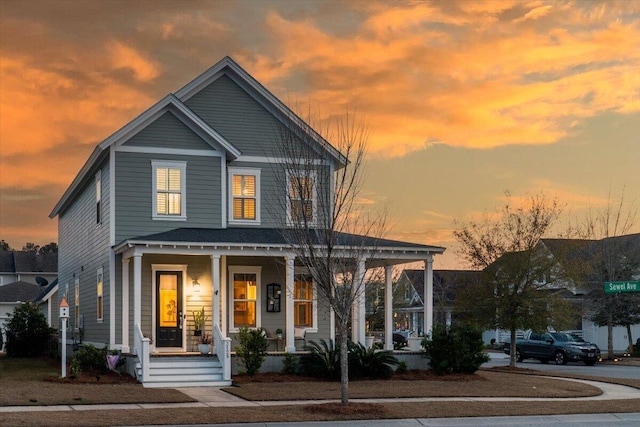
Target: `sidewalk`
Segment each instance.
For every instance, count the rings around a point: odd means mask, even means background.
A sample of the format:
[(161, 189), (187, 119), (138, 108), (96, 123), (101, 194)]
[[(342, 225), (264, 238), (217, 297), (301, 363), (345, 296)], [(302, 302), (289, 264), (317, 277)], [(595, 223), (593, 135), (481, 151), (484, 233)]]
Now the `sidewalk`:
[[(129, 404), (79, 405), (33, 406), (14, 406), (0, 407), (0, 413), (19, 412), (77, 411), (106, 410), (177, 408), (232, 407), (258, 407), (296, 405), (305, 405), (320, 404), (332, 402), (339, 402), (339, 400), (306, 400), (284, 401), (248, 401), (227, 393), (216, 387), (190, 387), (176, 389), (198, 401), (197, 402), (179, 403)], [(603, 393), (599, 396), (568, 398), (511, 398), (507, 397), (493, 398), (468, 397), (462, 398), (453, 397), (449, 398), (395, 398), (373, 399), (350, 399), (350, 402), (377, 403), (400, 403), (405, 402), (462, 401), (466, 402), (499, 401), (538, 401), (547, 402), (552, 401), (601, 400), (613, 400), (640, 399), (640, 390), (625, 386), (591, 381), (563, 378), (563, 380), (585, 383), (601, 389)]]

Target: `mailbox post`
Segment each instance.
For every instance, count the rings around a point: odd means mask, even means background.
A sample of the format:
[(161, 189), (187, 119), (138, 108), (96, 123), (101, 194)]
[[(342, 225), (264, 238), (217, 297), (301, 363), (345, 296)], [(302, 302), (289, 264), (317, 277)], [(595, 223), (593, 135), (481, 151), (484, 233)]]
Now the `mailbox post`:
[(69, 316), (69, 305), (65, 297), (63, 297), (60, 303), (59, 308), (59, 316), (62, 322), (61, 328), (62, 330), (61, 347), (62, 353), (62, 366), (61, 377), (64, 378), (66, 377), (66, 337), (67, 323)]

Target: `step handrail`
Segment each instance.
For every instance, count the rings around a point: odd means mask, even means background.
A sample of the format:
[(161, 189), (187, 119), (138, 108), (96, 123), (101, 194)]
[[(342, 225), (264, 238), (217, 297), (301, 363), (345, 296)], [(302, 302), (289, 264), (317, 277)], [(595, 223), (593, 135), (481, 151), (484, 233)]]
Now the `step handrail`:
[(218, 323), (214, 323), (214, 350), (222, 366), (223, 376), (223, 380), (227, 381), (231, 380), (231, 338), (224, 337)]
[(143, 333), (139, 324), (135, 324), (134, 331), (135, 331), (134, 352), (138, 357), (141, 368), (142, 376), (142, 381), (143, 383), (149, 380), (150, 351), (151, 338), (145, 337)]

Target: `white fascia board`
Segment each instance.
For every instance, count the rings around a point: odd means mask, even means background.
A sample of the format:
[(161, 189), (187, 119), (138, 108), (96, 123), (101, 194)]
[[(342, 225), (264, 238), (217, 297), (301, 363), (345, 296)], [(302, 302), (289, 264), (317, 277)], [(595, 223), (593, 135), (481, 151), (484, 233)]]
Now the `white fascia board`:
[(58, 291), (59, 285), (55, 285), (47, 294), (44, 295), (40, 301), (46, 301), (50, 299), (53, 295), (54, 293)]
[(89, 157), (65, 192), (48, 216), (52, 219), (58, 215), (62, 209), (73, 195), (78, 191), (87, 176), (89, 175), (93, 176), (93, 169), (98, 160), (102, 155), (104, 150), (98, 145)]

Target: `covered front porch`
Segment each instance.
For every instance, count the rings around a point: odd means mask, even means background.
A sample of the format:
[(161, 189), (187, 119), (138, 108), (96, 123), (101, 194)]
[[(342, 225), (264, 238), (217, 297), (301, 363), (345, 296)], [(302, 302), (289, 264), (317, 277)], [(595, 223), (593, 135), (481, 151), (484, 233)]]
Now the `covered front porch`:
[[(335, 319), (327, 301), (296, 260), (295, 254), (283, 243), (229, 243), (158, 241), (149, 236), (142, 241), (126, 241), (113, 250), (118, 268), (121, 308), (113, 346), (137, 357), (137, 373), (143, 384), (148, 384), (154, 364), (172, 365), (175, 371), (191, 372), (189, 367), (180, 367), (186, 356), (196, 356), (198, 344), (205, 337), (211, 337), (210, 355), (200, 362), (208, 366), (207, 371), (217, 371), (216, 378), (221, 383), (230, 383), (232, 372), (232, 354), (235, 336), (241, 327), (263, 327), (267, 332), (273, 354), (300, 352), (308, 340), (335, 339)], [(386, 286), (384, 348), (393, 351), (392, 275), (394, 266), (410, 262), (423, 261), (425, 265), (425, 295), (432, 295), (432, 270), (433, 254), (443, 252), (442, 248), (427, 250), (422, 245), (412, 250), (393, 248), (379, 248), (356, 260), (359, 274), (364, 277), (371, 268), (383, 271)], [(366, 345), (365, 297), (361, 291), (353, 307), (351, 339)], [(432, 325), (432, 306), (427, 302), (424, 312), (424, 330), (430, 330)], [(203, 309), (206, 322), (199, 335), (196, 334), (196, 317)]]

